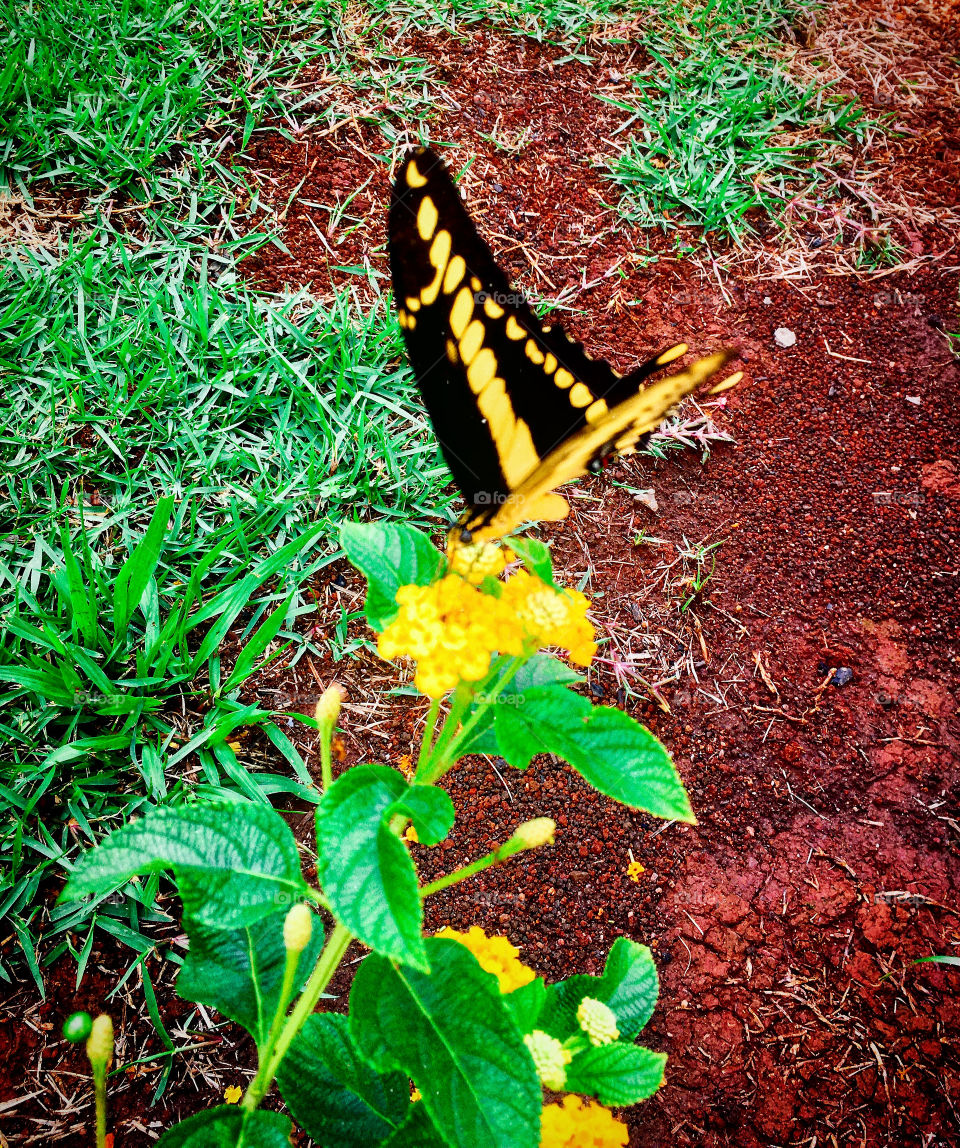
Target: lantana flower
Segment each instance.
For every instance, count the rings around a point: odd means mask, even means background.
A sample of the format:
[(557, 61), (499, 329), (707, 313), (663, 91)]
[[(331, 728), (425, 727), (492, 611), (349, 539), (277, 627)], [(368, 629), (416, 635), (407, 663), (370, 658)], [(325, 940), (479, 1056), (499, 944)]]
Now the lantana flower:
[(436, 937), (454, 940), (462, 944), (472, 952), (483, 969), (497, 976), (501, 993), (507, 994), (532, 981), (537, 974), (518, 960), (519, 950), (504, 936), (488, 936), (477, 926), (473, 926), (465, 933), (456, 931), (447, 926), (436, 933)]
[(620, 1121), (616, 1120), (608, 1109), (598, 1104), (583, 1100), (579, 1095), (567, 1094), (559, 1104), (544, 1105), (541, 1115), (541, 1135), (540, 1148), (625, 1148), (629, 1139), (627, 1127)]

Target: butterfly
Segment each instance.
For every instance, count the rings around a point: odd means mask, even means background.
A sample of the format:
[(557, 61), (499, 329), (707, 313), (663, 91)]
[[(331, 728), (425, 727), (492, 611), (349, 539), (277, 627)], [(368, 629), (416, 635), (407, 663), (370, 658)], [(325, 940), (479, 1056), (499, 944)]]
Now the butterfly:
[[(678, 401), (711, 378), (732, 354), (721, 350), (666, 378), (647, 384), (645, 380), (687, 352), (686, 344), (670, 346), (622, 377), (604, 360), (594, 359), (555, 322), (542, 322), (508, 280), (475, 227), (443, 162), (432, 150), (420, 146), (407, 153), (395, 177), (389, 214), (389, 253), (395, 303), (413, 371), (445, 459), (468, 507), (451, 534), (452, 542), (479, 543), (503, 537), (525, 521), (558, 521), (569, 513), (569, 504), (555, 489), (636, 448)], [(740, 378), (739, 373), (715, 389), (725, 389)]]

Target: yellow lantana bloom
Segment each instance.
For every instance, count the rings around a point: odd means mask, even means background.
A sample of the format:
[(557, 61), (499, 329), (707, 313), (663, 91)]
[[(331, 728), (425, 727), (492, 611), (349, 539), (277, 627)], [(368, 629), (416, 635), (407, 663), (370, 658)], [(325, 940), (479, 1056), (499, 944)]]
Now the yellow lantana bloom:
[(388, 660), (401, 656), (410, 656), (417, 661), (415, 684), (421, 692), (432, 698), (440, 698), (462, 681), (479, 681), (488, 673), (492, 652), (516, 655), (523, 653), (523, 636), (512, 608), (500, 599), (483, 593), (457, 575), (450, 574), (428, 586), (407, 585), (397, 591), (398, 614), (378, 637), (379, 655)]
[(474, 584), (479, 584), (486, 577), (496, 577), (504, 570), (508, 556), (497, 541), (474, 544), (459, 543), (448, 546), (447, 555), (449, 570), (461, 576)]
[(501, 993), (509, 993), (533, 980), (537, 974), (518, 960), (519, 950), (504, 936), (488, 936), (477, 926), (472, 926), (466, 934), (446, 927), (435, 933), (436, 937), (454, 940), (462, 944), (472, 952), (483, 969), (497, 976)]
[(506, 582), (501, 602), (511, 606), (524, 630), (540, 647), (554, 646), (566, 649), (572, 661), (584, 666), (589, 665), (596, 651), (594, 626), (585, 616), (591, 603), (579, 590), (557, 589), (545, 583), (525, 570), (521, 570)]
[(616, 1120), (608, 1109), (592, 1102), (585, 1102), (577, 1095), (570, 1094), (565, 1096), (560, 1104), (545, 1105), (541, 1114), (541, 1135), (540, 1148), (623, 1148), (628, 1144), (629, 1136), (627, 1128), (621, 1121)]

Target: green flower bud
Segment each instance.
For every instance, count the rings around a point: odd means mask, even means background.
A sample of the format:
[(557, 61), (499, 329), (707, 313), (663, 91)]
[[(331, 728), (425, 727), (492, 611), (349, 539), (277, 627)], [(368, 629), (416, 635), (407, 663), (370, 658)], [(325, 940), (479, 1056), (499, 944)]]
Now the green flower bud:
[(100, 1014), (93, 1020), (90, 1033), (86, 1043), (86, 1052), (91, 1065), (109, 1067), (112, 1057), (114, 1041), (114, 1032), (111, 1017), (105, 1014)]
[(70, 1015), (65, 1021), (63, 1027), (63, 1036), (72, 1043), (78, 1043), (84, 1040), (89, 1036), (92, 1026), (92, 1019), (86, 1011), (79, 1011)]
[(523, 1037), (525, 1044), (532, 1056), (541, 1084), (554, 1091), (562, 1090), (566, 1083), (566, 1065), (572, 1060), (572, 1053), (563, 1048), (560, 1041), (539, 1029)]
[(577, 1019), (581, 1028), (587, 1035), (594, 1047), (608, 1044), (618, 1039), (619, 1033), (615, 1015), (607, 1005), (595, 998), (583, 997), (577, 1010)]
[(337, 683), (333, 683), (324, 691), (315, 708), (315, 717), (320, 726), (331, 730), (338, 717), (341, 705), (347, 692)]
[(556, 828), (556, 822), (550, 818), (540, 817), (526, 822), (517, 827), (510, 842), (520, 849), (532, 849), (554, 843)]
[(300, 902), (292, 907), (286, 915), (283, 928), (284, 943), (287, 952), (298, 954), (302, 952), (310, 942), (313, 924), (313, 915), (306, 903)]

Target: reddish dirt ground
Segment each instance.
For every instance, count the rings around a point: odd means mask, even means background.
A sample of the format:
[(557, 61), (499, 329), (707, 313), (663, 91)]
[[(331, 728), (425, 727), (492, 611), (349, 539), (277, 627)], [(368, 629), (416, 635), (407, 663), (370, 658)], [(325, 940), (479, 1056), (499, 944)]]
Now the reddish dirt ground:
[[(877, 279), (838, 276), (825, 254), (814, 278), (758, 279), (748, 261), (718, 279), (709, 261), (642, 263), (649, 236), (613, 227), (609, 186), (588, 163), (623, 116), (591, 98), (600, 78), (622, 93), (627, 53), (551, 69), (558, 51), (482, 33), (463, 45), (422, 35), (410, 48), (440, 62), (456, 99), (434, 134), (481, 158), (464, 180), (465, 193), (502, 260), (528, 289), (548, 295), (579, 286), (568, 328), (623, 369), (653, 347), (683, 338), (698, 352), (732, 341), (748, 378), (715, 416), (737, 438), (702, 466), (692, 457), (622, 462), (611, 477), (656, 492), (659, 513), (607, 479), (584, 483), (569, 522), (546, 533), (567, 582), (586, 581), (599, 621), (644, 649), (644, 614), (664, 569), (690, 543), (721, 541), (712, 577), (683, 616), (678, 607), (692, 589), (669, 577), (658, 597), (690, 657), (679, 680), (660, 684), (658, 705), (635, 676), (625, 681), (642, 696), (626, 696), (608, 667), (598, 666), (587, 688), (644, 720), (674, 753), (700, 821), (696, 828), (664, 824), (604, 801), (559, 763), (542, 758), (523, 774), (469, 760), (449, 779), (459, 818), (450, 842), (418, 856), (427, 879), (476, 856), (528, 816), (554, 816), (561, 827), (556, 847), (431, 900), (428, 926), (478, 924), (507, 934), (547, 979), (600, 970), (608, 946), (621, 934), (652, 945), (662, 974), (661, 1000), (645, 1040), (669, 1054), (667, 1084), (653, 1100), (625, 1114), (633, 1146), (944, 1146), (960, 1144), (960, 980), (955, 969), (911, 963), (916, 957), (960, 951), (957, 665), (960, 562), (960, 372), (944, 330), (959, 330), (954, 238), (933, 218), (898, 217), (912, 266)], [(40, 1006), (28, 989), (14, 998), (3, 1023), (14, 1073), (0, 1088), (0, 1103), (37, 1091), (38, 1098), (0, 1111), (0, 1125), (11, 1143), (86, 1143), (81, 1116), (57, 1117), (84, 1088), (80, 1057), (51, 1038), (73, 1007), (98, 1008), (126, 961), (104, 942), (79, 996), (67, 964), (58, 969), (60, 991)], [(301, 199), (331, 203), (375, 176), (350, 211), (371, 221), (370, 231), (327, 236), (339, 266), (383, 261), (382, 210), (389, 184), (370, 128), (299, 145), (264, 135), (253, 165), (270, 176), (280, 205), (307, 173)], [(174, 1119), (216, 1102), (251, 1048), (229, 1025), (179, 1062), (164, 1102), (146, 1109), (157, 1073), (133, 1071), (118, 1085), (113, 1108), (118, 1147), (147, 1145)], [(922, 190), (929, 211), (955, 205), (958, 157), (953, 93), (897, 111), (909, 134), (892, 142), (876, 187)], [(266, 250), (248, 269), (265, 286), (342, 283), (325, 242), (326, 214), (292, 206), (282, 235), (291, 255)], [(399, 705), (376, 737), (350, 732), (361, 711), (344, 711), (346, 762), (362, 754), (397, 764), (409, 752), (423, 709)], [(922, 46), (943, 33), (931, 10), (878, 3), (858, 8), (903, 29)], [(317, 663), (293, 679), (299, 710), (334, 673), (360, 686), (373, 664)], [(112, 1008), (131, 1048), (157, 1050), (136, 984)], [(321, 600), (355, 604), (363, 580), (340, 566), (323, 572)], [(186, 1024), (194, 1009), (171, 994), (173, 965), (150, 959), (164, 1011)], [(496, 123), (498, 133), (533, 131), (516, 157), (482, 139)], [(795, 331), (797, 344), (781, 350), (772, 338), (778, 326)], [(636, 883), (625, 872), (631, 856), (645, 867)], [(293, 819), (306, 842), (309, 817)], [(378, 666), (376, 689), (391, 680)]]

